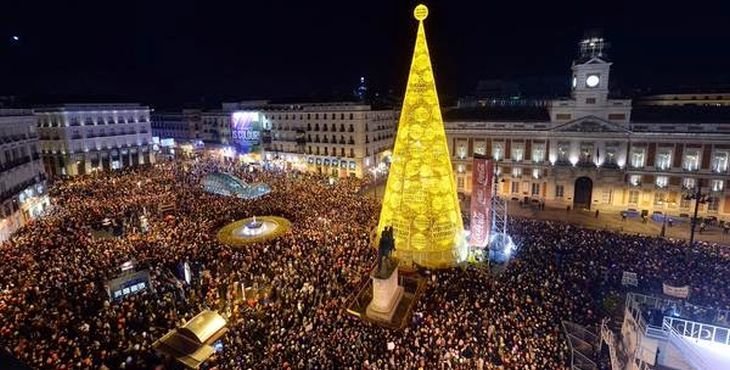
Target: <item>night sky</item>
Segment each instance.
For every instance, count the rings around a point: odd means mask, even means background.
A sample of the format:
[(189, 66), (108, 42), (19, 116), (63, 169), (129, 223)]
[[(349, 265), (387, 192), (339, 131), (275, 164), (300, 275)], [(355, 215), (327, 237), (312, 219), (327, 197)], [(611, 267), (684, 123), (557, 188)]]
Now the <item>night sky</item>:
[[(405, 84), (416, 27), (411, 8), (419, 2), (394, 0), (284, 1), (219, 1), (161, 0), (133, 1), (66, 0), (62, 1), (4, 0), (0, 5), (0, 95), (15, 95), (35, 103), (47, 99), (132, 100), (169, 108), (186, 104), (215, 104), (222, 99), (325, 97), (352, 91), (360, 75), (367, 77), (372, 91), (400, 93)], [(612, 44), (609, 55), (615, 63), (612, 78), (624, 92), (632, 88), (669, 88), (688, 85), (715, 86), (730, 83), (730, 3), (695, 1), (675, 4), (671, 1), (478, 1), (425, 1), (431, 11), (426, 26), (440, 94), (449, 99), (471, 92), (479, 79), (541, 77), (560, 78), (567, 93), (570, 63), (577, 53), (577, 43), (587, 29), (599, 28)]]

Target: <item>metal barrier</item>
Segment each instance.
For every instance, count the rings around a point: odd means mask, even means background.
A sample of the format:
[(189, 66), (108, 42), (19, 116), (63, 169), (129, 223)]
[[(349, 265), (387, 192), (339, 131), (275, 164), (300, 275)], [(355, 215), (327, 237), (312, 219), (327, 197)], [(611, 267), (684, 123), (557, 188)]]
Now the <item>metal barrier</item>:
[(600, 341), (597, 336), (580, 325), (563, 320), (562, 324), (564, 332), (567, 338), (571, 351), (571, 369), (576, 370), (598, 370), (598, 367), (594, 360), (596, 356), (600, 351)]
[[(683, 333), (688, 325), (693, 327), (697, 324), (702, 325), (702, 324), (680, 319), (674, 320), (675, 319), (667, 316), (664, 320), (663, 329), (668, 333), (668, 337), (670, 342), (675, 345), (678, 350), (680, 350), (689, 364), (698, 370), (713, 370), (704, 360), (701, 354), (687, 342), (688, 338), (693, 338), (687, 336)], [(674, 325), (680, 324), (683, 329), (682, 332), (678, 331)]]

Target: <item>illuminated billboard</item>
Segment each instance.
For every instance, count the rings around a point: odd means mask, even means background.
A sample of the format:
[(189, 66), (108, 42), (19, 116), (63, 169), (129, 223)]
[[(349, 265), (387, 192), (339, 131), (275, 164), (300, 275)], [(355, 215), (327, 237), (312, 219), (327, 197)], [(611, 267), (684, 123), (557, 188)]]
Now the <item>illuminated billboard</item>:
[(256, 111), (238, 111), (232, 113), (232, 118), (231, 135), (232, 143), (236, 148), (238, 153), (249, 153), (257, 150), (261, 143), (261, 133), (263, 125), (263, 115)]

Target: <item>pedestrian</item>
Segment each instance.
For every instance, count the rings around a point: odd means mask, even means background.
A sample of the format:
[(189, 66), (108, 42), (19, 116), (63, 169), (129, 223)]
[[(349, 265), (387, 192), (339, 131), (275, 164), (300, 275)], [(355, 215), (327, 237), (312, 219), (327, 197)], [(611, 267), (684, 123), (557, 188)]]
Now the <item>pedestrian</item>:
[(595, 218), (598, 218), (599, 216), (599, 211), (600, 210), (596, 209), (595, 214)]

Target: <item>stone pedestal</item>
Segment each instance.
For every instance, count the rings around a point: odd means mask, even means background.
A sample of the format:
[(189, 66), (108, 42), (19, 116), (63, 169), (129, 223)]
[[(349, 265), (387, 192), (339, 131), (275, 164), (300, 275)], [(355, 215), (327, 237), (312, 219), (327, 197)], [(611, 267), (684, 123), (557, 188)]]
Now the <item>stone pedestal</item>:
[(367, 317), (376, 320), (390, 322), (403, 295), (404, 289), (399, 284), (397, 263), (384, 263), (381, 269), (376, 268), (371, 274), (373, 294), (372, 302), (367, 306), (366, 313)]

